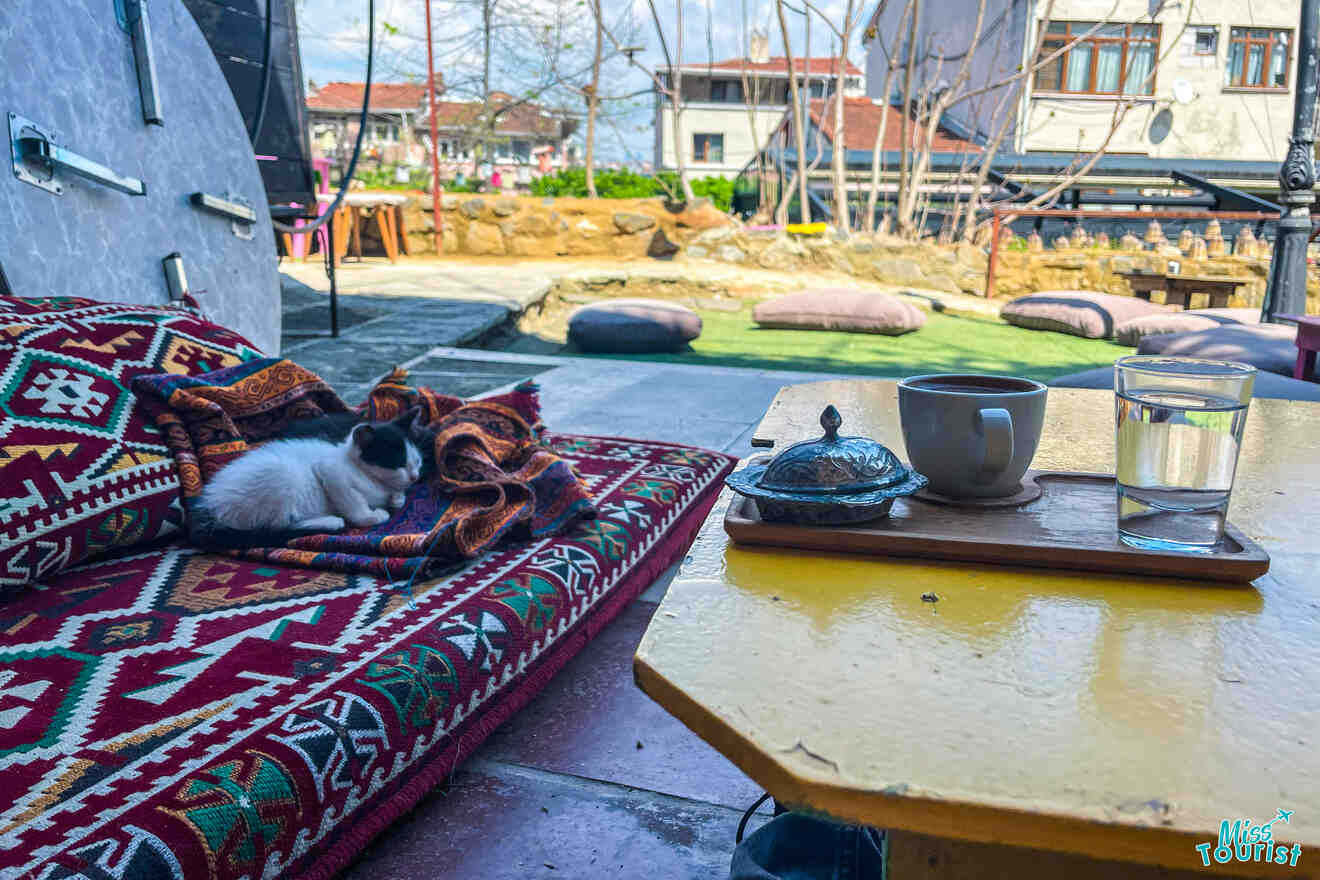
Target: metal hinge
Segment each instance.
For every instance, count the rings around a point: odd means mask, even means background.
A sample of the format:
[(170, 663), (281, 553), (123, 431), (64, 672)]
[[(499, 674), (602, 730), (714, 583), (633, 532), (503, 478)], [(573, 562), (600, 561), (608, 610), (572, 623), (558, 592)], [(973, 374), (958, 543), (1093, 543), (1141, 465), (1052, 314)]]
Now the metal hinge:
[(67, 172), (130, 195), (145, 196), (146, 186), (141, 180), (120, 175), (105, 166), (58, 145), (56, 133), (12, 112), (8, 114), (12, 163), (15, 176), (22, 181), (58, 195), (63, 194), (63, 187), (58, 178), (60, 172)]

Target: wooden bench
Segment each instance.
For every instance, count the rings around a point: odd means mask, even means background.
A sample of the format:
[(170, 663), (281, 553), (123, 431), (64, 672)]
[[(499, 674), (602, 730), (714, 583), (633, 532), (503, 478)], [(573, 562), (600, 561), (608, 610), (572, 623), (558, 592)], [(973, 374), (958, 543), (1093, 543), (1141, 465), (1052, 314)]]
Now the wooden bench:
[(1249, 284), (1249, 280), (1228, 278), (1154, 273), (1122, 272), (1118, 274), (1127, 281), (1135, 297), (1150, 301), (1152, 292), (1159, 291), (1164, 293), (1165, 304), (1181, 305), (1185, 309), (1189, 307), (1191, 296), (1198, 293), (1206, 294), (1209, 308), (1227, 307), (1237, 288)]

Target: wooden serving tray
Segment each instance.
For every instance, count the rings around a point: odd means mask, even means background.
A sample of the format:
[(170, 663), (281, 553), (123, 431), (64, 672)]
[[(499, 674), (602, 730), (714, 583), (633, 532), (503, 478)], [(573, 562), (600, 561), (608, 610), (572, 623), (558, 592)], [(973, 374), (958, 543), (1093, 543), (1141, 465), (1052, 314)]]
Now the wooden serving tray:
[(1038, 499), (1016, 507), (976, 507), (941, 504), (910, 498), (898, 498), (887, 518), (855, 526), (807, 526), (762, 522), (752, 499), (736, 495), (725, 516), (725, 530), (736, 543), (817, 550), (1118, 573), (1166, 576), (1247, 583), (1269, 571), (1269, 555), (1230, 523), (1226, 525), (1224, 543), (1211, 553), (1185, 553), (1137, 549), (1121, 543), (1116, 536), (1116, 495), (1113, 475), (1031, 470), (1024, 481), (1036, 481), (1043, 491)]

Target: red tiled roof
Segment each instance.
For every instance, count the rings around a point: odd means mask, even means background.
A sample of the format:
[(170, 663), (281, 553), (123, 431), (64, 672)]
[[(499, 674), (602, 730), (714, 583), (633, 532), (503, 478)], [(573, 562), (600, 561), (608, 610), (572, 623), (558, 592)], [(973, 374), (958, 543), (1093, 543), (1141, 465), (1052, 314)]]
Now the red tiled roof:
[[(846, 149), (871, 151), (882, 119), (887, 112), (889, 118), (886, 128), (883, 149), (887, 151), (897, 151), (901, 149), (902, 116), (898, 108), (875, 103), (869, 98), (844, 98), (844, 132)], [(834, 119), (834, 108), (832, 100), (816, 99), (809, 102), (809, 113), (811, 120), (829, 140), (833, 143)], [(982, 148), (971, 142), (957, 138), (941, 130), (937, 130), (932, 148), (936, 152), (980, 152)], [(822, 112), (825, 116), (822, 123)]]
[[(682, 65), (683, 70), (694, 70), (711, 69), (725, 71), (740, 71), (745, 69), (750, 72), (788, 73), (787, 56), (774, 56), (763, 62), (754, 62), (741, 58), (732, 58), (714, 62), (710, 64), (698, 63), (687, 63)], [(833, 57), (795, 57), (794, 62), (794, 71), (801, 73), (809, 64), (809, 74), (827, 74), (836, 70), (838, 58)], [(849, 61), (846, 66), (846, 75), (860, 75), (863, 71)]]
[[(498, 116), (494, 129), (497, 133), (512, 134), (530, 134), (545, 137), (558, 138), (560, 130), (560, 118), (534, 103), (512, 104), (511, 96), (501, 93), (492, 93), (491, 110), (496, 113), (501, 107), (509, 108)], [(466, 102), (436, 101), (436, 120), (439, 128), (467, 128), (476, 126), (479, 115), (486, 109), (481, 102)], [(419, 125), (428, 122), (424, 115), (419, 121)]]
[[(425, 82), (410, 83), (372, 83), (370, 109), (377, 112), (392, 110), (416, 110), (426, 101), (427, 89)], [(321, 87), (306, 97), (307, 108), (325, 110), (360, 110), (363, 98), (364, 83), (344, 82), (330, 82)], [(437, 72), (435, 79), (437, 94), (444, 92), (443, 76)]]

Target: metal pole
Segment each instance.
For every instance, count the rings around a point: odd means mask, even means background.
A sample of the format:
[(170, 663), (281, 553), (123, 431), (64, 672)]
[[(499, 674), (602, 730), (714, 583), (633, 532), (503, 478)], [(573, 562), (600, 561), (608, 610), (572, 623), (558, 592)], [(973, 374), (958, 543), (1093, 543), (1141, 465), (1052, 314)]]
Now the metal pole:
[(984, 297), (991, 300), (994, 295), (994, 278), (997, 264), (1001, 232), (1001, 216), (1000, 208), (996, 206), (992, 210), (992, 226), (990, 251), (987, 269)]
[(428, 71), (427, 88), (430, 115), (431, 159), (433, 176), (432, 189), (434, 243), (437, 256), (443, 255), (443, 237), (441, 204), (442, 198), (439, 181), (438, 160), (438, 135), (434, 80), (433, 49), (431, 13), (431, 0), (424, 0), (427, 38), (427, 67)]
[(1317, 40), (1320, 35), (1320, 0), (1302, 0), (1297, 44), (1298, 58), (1293, 127), (1288, 152), (1279, 172), (1283, 210), (1276, 235), (1269, 282), (1262, 310), (1262, 321), (1276, 321), (1276, 314), (1304, 314), (1306, 310), (1307, 248), (1311, 230), (1310, 207), (1314, 201), (1315, 169), (1313, 151), (1317, 86)]

